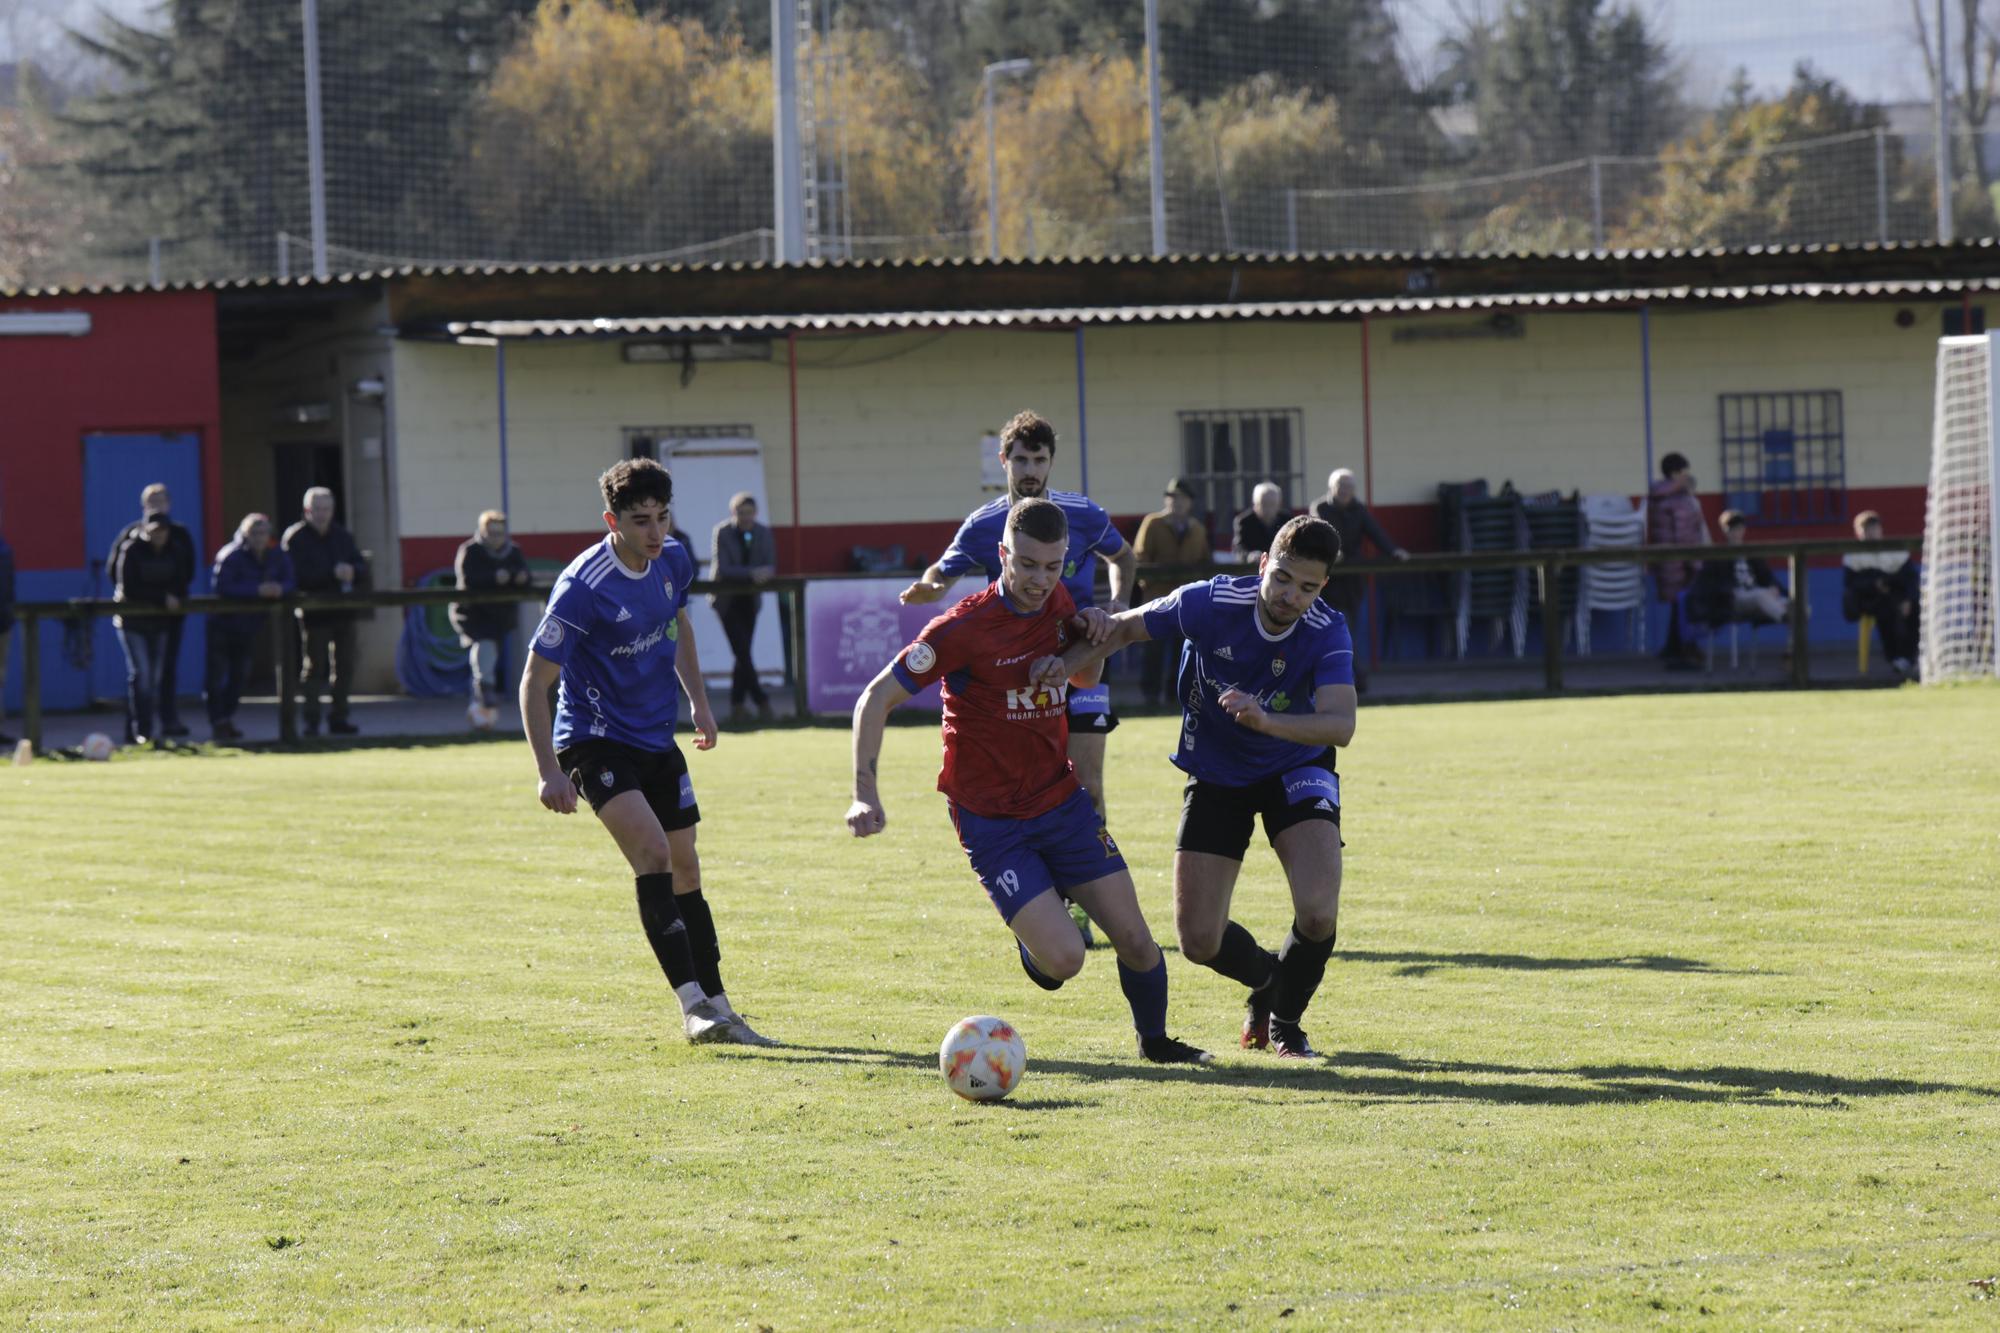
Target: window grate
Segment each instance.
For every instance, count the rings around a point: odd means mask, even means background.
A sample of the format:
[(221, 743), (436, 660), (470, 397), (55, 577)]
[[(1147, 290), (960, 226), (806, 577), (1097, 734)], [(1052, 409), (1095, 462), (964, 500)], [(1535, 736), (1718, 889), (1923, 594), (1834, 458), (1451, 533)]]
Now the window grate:
[(1844, 412), (1840, 390), (1724, 394), (1718, 396), (1724, 503), (1764, 525), (1799, 525), (1841, 521), (1848, 515), (1844, 460)]
[(1283, 494), (1282, 507), (1286, 513), (1305, 508), (1311, 498), (1306, 490), (1302, 412), (1295, 408), (1185, 411), (1178, 413), (1181, 444), (1180, 475), (1196, 489), (1195, 515), (1203, 519), (1215, 545), (1226, 546), (1235, 515), (1250, 506), (1252, 489), (1267, 480), (1279, 486)]

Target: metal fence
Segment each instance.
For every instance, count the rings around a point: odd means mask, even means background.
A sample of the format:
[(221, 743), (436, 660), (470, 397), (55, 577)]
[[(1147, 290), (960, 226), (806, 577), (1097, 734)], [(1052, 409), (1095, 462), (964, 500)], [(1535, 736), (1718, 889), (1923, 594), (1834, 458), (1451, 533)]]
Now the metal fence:
[[(1749, 546), (1606, 548), (1414, 555), (1405, 560), (1341, 565), (1341, 573), (1385, 579), (1500, 569), (1535, 570), (1535, 606), (1543, 621), (1543, 684), (1550, 693), (1563, 691), (1566, 636), (1547, 627), (1560, 621), (1562, 571), (1592, 565), (1737, 559), (1746, 553), (1787, 562), (1793, 596), (1789, 605), (1790, 683), (1797, 688), (1810, 685), (1805, 589), (1807, 562), (1812, 557), (1888, 551), (1921, 551), (1922, 538), (1897, 538), (1870, 542), (1827, 540), (1762, 542)], [(452, 587), (364, 592), (338, 597), (238, 600), (199, 596), (187, 598), (177, 613), (148, 607), (149, 615), (252, 613), (267, 615), (272, 634), (281, 744), (299, 740), (295, 617), (298, 612), (534, 601), (546, 596), (547, 589), (465, 592)], [(73, 622), (134, 611), (131, 605), (106, 599), (78, 599), (67, 601), (17, 604), (24, 658), (22, 723), (27, 741), (40, 752), (43, 732), (40, 634), (44, 621)], [(796, 716), (809, 717), (808, 619), (802, 603), (814, 577), (776, 577), (761, 587), (780, 596), (789, 610), (791, 679)], [(1218, 567), (1184, 568), (1144, 564), (1138, 571), (1145, 578), (1183, 581), (1214, 576)], [(860, 578), (908, 580), (909, 570), (877, 574), (843, 574), (829, 577), (845, 581)], [(690, 594), (705, 594), (721, 586), (703, 581), (692, 586)]]
[[(1950, 15), (1942, 129), (1933, 106), (1938, 38), (1923, 6), (1743, 5), (1736, 0), (1498, 0), (1432, 5), (1390, 0), (1200, 0), (1154, 9), (1154, 0), (1095, 0), (982, 11), (980, 23), (950, 22), (945, 8), (858, 0), (797, 0), (799, 165), (808, 258), (1145, 253), (1155, 248), (1153, 160), (1159, 161), (1160, 243), (1167, 251), (1526, 250), (1904, 240), (1997, 233), (1988, 127), (2000, 66), (1956, 57), (1992, 39)], [(210, 0), (77, 20), (81, 40), (46, 24), (38, 48), (1, 53), (0, 287), (372, 270), (399, 264), (600, 261), (728, 262), (774, 258), (773, 80), (769, 7), (687, 0), (651, 5), (520, 0)], [(1951, 145), (1947, 206), (1940, 211), (1934, 167), (1940, 136)]]

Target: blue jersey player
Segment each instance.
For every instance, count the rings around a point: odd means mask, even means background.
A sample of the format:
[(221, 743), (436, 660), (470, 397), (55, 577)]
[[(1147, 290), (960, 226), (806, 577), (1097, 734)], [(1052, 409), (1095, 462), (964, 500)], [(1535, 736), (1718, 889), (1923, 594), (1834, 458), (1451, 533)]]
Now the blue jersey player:
[[(1301, 1023), (1334, 946), (1341, 873), (1340, 794), (1334, 749), (1350, 743), (1357, 723), (1352, 642), (1344, 617), (1316, 600), (1341, 552), (1337, 531), (1320, 519), (1300, 516), (1281, 527), (1255, 576), (1224, 576), (1191, 585), (1117, 617), (1101, 643), (1077, 642), (1060, 657), (1037, 663), (1035, 681), (1058, 680), (1119, 647), (1175, 632), (1186, 636), (1176, 684), (1184, 715), (1173, 763), (1188, 774), (1175, 854), (1176, 925), (1182, 955), (1244, 984), (1250, 991), (1242, 1044), (1287, 1058), (1315, 1058)], [(1258, 816), (1289, 880), (1294, 923), (1275, 955), (1228, 915), (1233, 890)]]
[[(1106, 609), (1114, 614), (1126, 608), (1136, 567), (1136, 555), (1101, 507), (1079, 493), (1049, 490), (1047, 481), (1057, 445), (1052, 425), (1032, 411), (1022, 411), (1007, 423), (1000, 435), (1000, 455), (1007, 480), (1007, 495), (988, 502), (966, 518), (946, 552), (900, 595), (905, 604), (936, 602), (960, 576), (981, 570), (991, 582), (1001, 578), (1003, 533), (1010, 511), (1022, 498), (1046, 498), (1062, 509), (1069, 525), (1061, 580), (1078, 609), (1095, 605), (1096, 560), (1104, 556), (1109, 566), (1110, 602)], [(1105, 738), (1118, 722), (1110, 709), (1109, 688), (1101, 682), (1101, 664), (1093, 664), (1084, 685), (1070, 690), (1068, 704), (1070, 727), (1068, 755), (1101, 820), (1105, 815), (1104, 780)]]
[[(681, 689), (688, 695), (697, 750), (713, 749), (717, 736), (685, 607), (696, 572), (688, 551), (668, 534), (673, 480), (654, 460), (622, 461), (599, 476), (608, 536), (571, 561), (554, 586), (520, 683), (520, 709), (540, 776), (539, 799), (556, 814), (574, 813), (581, 793), (633, 868), (643, 930), (680, 1003), (684, 1028), (691, 1042), (775, 1045), (752, 1030), (734, 1010), (722, 985), (716, 929), (702, 886), (694, 835), (700, 816), (685, 758), (674, 741)], [(559, 684), (554, 718), (548, 695)]]

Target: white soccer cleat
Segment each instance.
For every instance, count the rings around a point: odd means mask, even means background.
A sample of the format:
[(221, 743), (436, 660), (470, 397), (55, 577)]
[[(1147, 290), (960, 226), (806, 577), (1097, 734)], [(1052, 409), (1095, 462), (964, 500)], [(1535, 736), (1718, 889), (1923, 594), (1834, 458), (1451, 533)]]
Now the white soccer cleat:
[(730, 1015), (725, 1020), (726, 1036), (716, 1039), (733, 1044), (766, 1048), (782, 1046), (781, 1042), (758, 1033), (739, 1015)]
[(730, 1020), (708, 1001), (704, 999), (684, 1012), (684, 1027), (690, 1044), (710, 1044), (730, 1041)]

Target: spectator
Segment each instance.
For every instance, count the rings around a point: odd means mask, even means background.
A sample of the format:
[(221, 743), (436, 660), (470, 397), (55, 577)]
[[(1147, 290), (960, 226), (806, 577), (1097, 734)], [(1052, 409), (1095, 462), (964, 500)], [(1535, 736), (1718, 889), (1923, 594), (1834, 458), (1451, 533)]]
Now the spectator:
[[(1686, 458), (1675, 451), (1661, 459), (1662, 479), (1652, 482), (1648, 496), (1648, 544), (1679, 546), (1709, 544), (1710, 537), (1696, 492), (1696, 479)], [(1668, 626), (1661, 656), (1668, 669), (1693, 669), (1699, 662), (1694, 644), (1684, 637), (1677, 598), (1692, 585), (1700, 565), (1695, 561), (1671, 561), (1652, 564), (1658, 599), (1668, 605)]]
[[(1373, 545), (1377, 552), (1399, 561), (1408, 559), (1409, 553), (1388, 536), (1356, 493), (1355, 473), (1342, 467), (1329, 473), (1326, 494), (1314, 505), (1313, 514), (1333, 526), (1340, 537), (1340, 560), (1346, 562), (1359, 559), (1364, 539)], [(1359, 575), (1330, 573), (1320, 599), (1343, 614), (1357, 643), (1364, 637), (1358, 623), (1364, 581)], [(1366, 677), (1357, 654), (1354, 674), (1357, 691), (1366, 690)]]
[[(0, 728), (5, 726), (5, 694), (16, 588), (14, 556), (10, 545), (0, 536)], [(14, 744), (14, 738), (0, 730), (0, 744)]]
[[(1733, 620), (1760, 623), (1783, 623), (1789, 608), (1789, 600), (1764, 559), (1741, 554), (1734, 561), (1706, 561), (1697, 574), (1688, 599), (1692, 617), (1710, 624), (1723, 624)], [(1727, 544), (1740, 547), (1747, 533), (1747, 517), (1736, 510), (1725, 510), (1719, 520)]]
[[(301, 612), (301, 683), (303, 694), (303, 731), (308, 737), (319, 734), (322, 688), (332, 696), (327, 728), (330, 734), (350, 735), (359, 733), (350, 716), (350, 694), (354, 672), (357, 634), (355, 612), (345, 610)], [(367, 565), (351, 534), (334, 520), (335, 499), (329, 489), (315, 486), (304, 493), (304, 517), (285, 531), (282, 545), (291, 562), (299, 594), (314, 597), (341, 596), (366, 583)]]
[[(1146, 515), (1141, 521), (1133, 544), (1139, 566), (1206, 567), (1213, 561), (1210, 542), (1204, 523), (1193, 517), (1194, 487), (1178, 476), (1167, 482), (1162, 509)], [(1171, 656), (1176, 672), (1182, 641), (1179, 635), (1165, 633), (1148, 641), (1143, 651), (1141, 689), (1149, 708), (1161, 704), (1163, 671)], [(1137, 599), (1142, 604), (1170, 594), (1184, 583), (1198, 581), (1200, 577), (1163, 579), (1158, 573), (1140, 579)], [(1171, 679), (1165, 683), (1169, 698), (1176, 687)]]
[[(486, 708), (497, 708), (518, 615), (518, 605), (509, 601), (477, 604), (452, 604), (448, 617), (469, 655), (472, 702)], [(455, 560), (456, 586), (463, 591), (529, 587), (533, 579), (524, 553), (510, 539), (507, 516), (500, 510), (487, 510), (480, 514), (474, 535), (459, 547)]]
[[(121, 530), (112, 543), (106, 569), (114, 590), (119, 584), (118, 557), (129, 539), (143, 530), (149, 518), (156, 514), (168, 518), (169, 548), (177, 560), (178, 582), (173, 595), (182, 600), (188, 596), (199, 564), (196, 543), (188, 528), (171, 520), (171, 494), (164, 482), (147, 485), (141, 492), (142, 516)], [(190, 734), (178, 715), (178, 661), (187, 621), (184, 615), (164, 619), (166, 634), (161, 650), (165, 658), (160, 667), (156, 700), (160, 735), (176, 739)]]
[[(209, 627), (206, 672), (207, 711), (213, 737), (218, 741), (241, 740), (244, 733), (233, 722), (251, 669), (257, 636), (266, 617), (255, 612), (211, 616)], [(211, 575), (215, 595), (228, 599), (280, 598), (296, 587), (289, 557), (274, 545), (273, 523), (262, 513), (249, 513), (241, 520), (231, 541), (218, 552)]]
[[(759, 506), (750, 492), (739, 492), (730, 501), (732, 517), (717, 524), (712, 535), (712, 579), (719, 584), (762, 585), (775, 575), (775, 540), (769, 528), (756, 521)], [(773, 710), (758, 678), (753, 658), (754, 629), (763, 597), (759, 592), (716, 593), (710, 598), (725, 630), (734, 658), (730, 697), (730, 721), (739, 723), (745, 718), (744, 701), (753, 702), (761, 719), (770, 720)]]
[(1281, 489), (1274, 483), (1268, 481), (1257, 484), (1252, 493), (1252, 506), (1235, 516), (1233, 526), (1233, 545), (1236, 558), (1243, 562), (1252, 561), (1268, 551), (1277, 531), (1290, 518), (1282, 510), (1283, 497)]
[(127, 662), (127, 738), (131, 743), (162, 745), (165, 739), (156, 728), (170, 616), (144, 613), (139, 608), (179, 610), (185, 585), (180, 556), (172, 547), (172, 523), (165, 513), (154, 512), (130, 534), (114, 556), (117, 575), (114, 600), (132, 609), (115, 614), (113, 623)]
[[(1885, 656), (1896, 674), (1906, 679), (1915, 676), (1919, 637), (1919, 580), (1907, 550), (1843, 556), (1843, 613), (1850, 622), (1865, 616), (1874, 618)], [(1883, 534), (1879, 514), (1869, 509), (1854, 518), (1855, 537), (1865, 541), (1881, 541)]]

